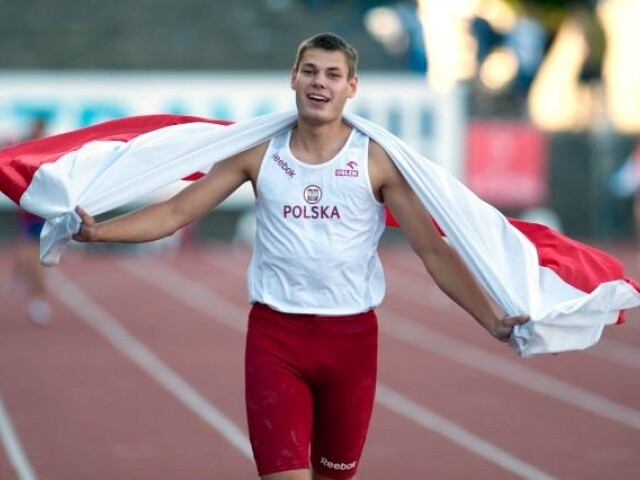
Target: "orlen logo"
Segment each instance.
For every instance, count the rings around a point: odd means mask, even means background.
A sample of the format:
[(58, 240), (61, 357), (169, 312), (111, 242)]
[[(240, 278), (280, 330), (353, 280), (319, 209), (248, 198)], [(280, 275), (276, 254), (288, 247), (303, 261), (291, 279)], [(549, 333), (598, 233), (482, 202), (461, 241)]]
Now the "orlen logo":
[(293, 178), (296, 174), (295, 170), (291, 167), (290, 167), (286, 161), (284, 161), (277, 153), (275, 154), (274, 154), (272, 158), (275, 163), (291, 178)]
[(347, 470), (351, 470), (355, 468), (357, 464), (357, 460), (347, 464), (343, 463), (335, 463), (328, 460), (324, 457), (321, 457), (320, 463), (329, 469), (346, 471)]
[(317, 204), (322, 198), (322, 191), (320, 187), (315, 185), (310, 185), (305, 188), (304, 193), (304, 198), (307, 203), (312, 204)]
[(347, 165), (348, 169), (336, 169), (335, 172), (335, 176), (356, 177), (359, 175), (359, 171), (357, 169), (358, 165), (357, 162), (353, 161), (349, 161), (346, 165)]

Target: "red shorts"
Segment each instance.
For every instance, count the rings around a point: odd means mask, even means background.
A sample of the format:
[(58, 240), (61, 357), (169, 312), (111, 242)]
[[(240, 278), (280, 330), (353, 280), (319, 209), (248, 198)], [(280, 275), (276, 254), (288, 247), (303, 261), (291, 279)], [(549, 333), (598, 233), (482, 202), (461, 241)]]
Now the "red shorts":
[(279, 313), (264, 305), (255, 304), (250, 312), (246, 348), (246, 402), (250, 439), (259, 475), (265, 475), (285, 471), (309, 468), (309, 457), (314, 470), (327, 478), (341, 480), (353, 477), (357, 470), (371, 417), (376, 386), (378, 325), (375, 311), (355, 315), (336, 317)]

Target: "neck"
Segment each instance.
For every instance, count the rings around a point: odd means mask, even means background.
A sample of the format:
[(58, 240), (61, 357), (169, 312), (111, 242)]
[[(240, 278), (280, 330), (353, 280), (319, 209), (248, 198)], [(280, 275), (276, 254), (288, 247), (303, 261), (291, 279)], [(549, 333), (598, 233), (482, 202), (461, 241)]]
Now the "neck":
[(346, 142), (351, 132), (352, 128), (341, 120), (321, 125), (312, 125), (299, 119), (292, 132), (290, 146), (292, 153), (300, 160), (308, 163), (317, 164), (325, 162), (334, 157), (342, 148)]

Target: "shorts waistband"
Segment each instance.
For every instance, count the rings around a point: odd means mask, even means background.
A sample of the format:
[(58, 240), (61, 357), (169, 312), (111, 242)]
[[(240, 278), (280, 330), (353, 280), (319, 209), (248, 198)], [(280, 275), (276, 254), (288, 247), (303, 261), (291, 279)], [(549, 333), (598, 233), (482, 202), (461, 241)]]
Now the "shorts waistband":
[(354, 314), (342, 315), (324, 315), (314, 314), (292, 313), (284, 312), (274, 309), (268, 305), (257, 302), (252, 305), (253, 309), (285, 318), (294, 320), (329, 321), (341, 321), (360, 320), (374, 315), (374, 309), (372, 309)]

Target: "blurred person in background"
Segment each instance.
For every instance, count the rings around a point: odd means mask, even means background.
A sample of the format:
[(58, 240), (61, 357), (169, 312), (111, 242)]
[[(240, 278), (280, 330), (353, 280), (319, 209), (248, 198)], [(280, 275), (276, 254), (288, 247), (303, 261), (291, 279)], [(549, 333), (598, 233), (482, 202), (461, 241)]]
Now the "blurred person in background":
[[(633, 202), (633, 215), (634, 231), (637, 245), (640, 250), (640, 141), (638, 141), (634, 149), (618, 169), (613, 172), (609, 181), (609, 188), (612, 195), (618, 198), (627, 198), (631, 197)], [(639, 268), (640, 266), (640, 253), (638, 253), (637, 262)]]
[(528, 103), (533, 121), (542, 128), (557, 131), (586, 131), (600, 129), (607, 119), (604, 91), (602, 84), (602, 65), (606, 44), (606, 39), (597, 7), (575, 2), (567, 12), (532, 83)]
[(269, 141), (215, 164), (209, 174), (167, 200), (100, 223), (78, 206), (77, 212), (83, 222), (73, 239), (82, 242), (146, 242), (164, 237), (203, 217), (243, 184), (251, 181), (256, 197), (257, 226), (248, 280), (250, 309), (245, 355), (245, 396), (250, 440), (259, 475), (265, 480), (346, 480), (355, 478), (369, 425), (376, 391), (378, 328), (375, 310), (384, 299), (384, 277), (377, 249), (385, 224), (385, 204), (389, 207), (419, 258), (438, 285), (496, 339), (507, 342), (514, 326), (528, 321), (528, 316), (499, 315), (456, 252), (441, 238), (424, 207), (382, 147), (343, 120), (344, 106), (358, 91), (357, 52), (341, 38), (332, 34), (319, 34), (300, 44), (289, 82), (297, 100), (297, 124)]
[(535, 15), (534, 1), (525, 1), (522, 5), (522, 11), (516, 19), (514, 24), (505, 36), (504, 43), (507, 48), (512, 51), (517, 63), (517, 68), (512, 88), (517, 100), (522, 102), (526, 99), (531, 85), (544, 59), (547, 43), (547, 33), (544, 27)]
[[(52, 310), (47, 299), (46, 274), (45, 267), (41, 265), (39, 257), (39, 245), (40, 233), (45, 221), (41, 218), (21, 209), (17, 209), (16, 220), (18, 228), (16, 243), (13, 257), (12, 276), (5, 290), (6, 297), (11, 300), (25, 299), (25, 312), (28, 318), (37, 325), (44, 326), (51, 322)], [(37, 116), (31, 123), (29, 132), (24, 141), (44, 137), (46, 133), (46, 119)]]

